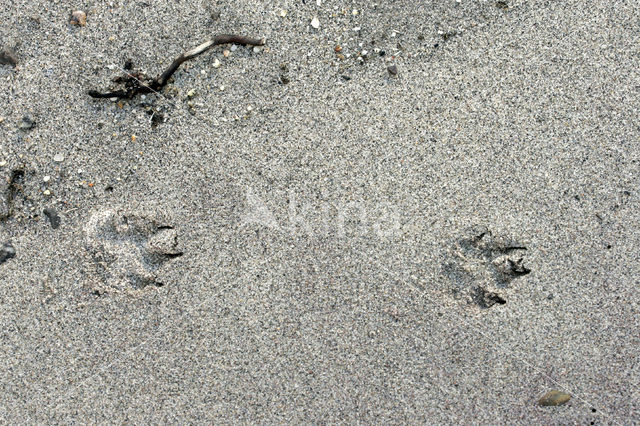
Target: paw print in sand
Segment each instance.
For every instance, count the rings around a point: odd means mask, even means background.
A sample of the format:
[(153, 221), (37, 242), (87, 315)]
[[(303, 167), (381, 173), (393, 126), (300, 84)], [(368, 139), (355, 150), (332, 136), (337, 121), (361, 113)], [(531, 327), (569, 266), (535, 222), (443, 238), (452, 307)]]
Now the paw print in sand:
[(93, 290), (99, 293), (111, 290), (122, 291), (133, 289), (141, 289), (151, 285), (156, 287), (164, 285), (158, 279), (156, 272), (166, 262), (183, 254), (178, 248), (177, 232), (158, 214), (145, 214), (137, 212), (129, 212), (107, 209), (98, 212), (92, 215), (85, 227), (86, 244), (95, 261), (98, 273), (103, 276), (106, 287), (99, 286)]
[(448, 259), (444, 266), (444, 273), (453, 283), (452, 292), (457, 298), (462, 298), (474, 303), (483, 308), (488, 308), (498, 304), (505, 304), (504, 292), (511, 287), (511, 282), (517, 278), (528, 274), (532, 271), (524, 265), (524, 258), (527, 248), (521, 244), (507, 238), (493, 235), (487, 228), (480, 228), (471, 231), (470, 236), (455, 243), (447, 255)]

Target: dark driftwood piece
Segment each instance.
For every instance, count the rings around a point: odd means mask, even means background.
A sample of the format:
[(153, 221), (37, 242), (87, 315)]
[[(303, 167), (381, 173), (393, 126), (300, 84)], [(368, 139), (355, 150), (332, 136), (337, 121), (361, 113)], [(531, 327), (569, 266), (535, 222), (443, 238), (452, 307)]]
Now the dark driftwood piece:
[(244, 45), (261, 46), (265, 43), (265, 39), (258, 39), (234, 35), (220, 35), (178, 56), (161, 75), (152, 80), (140, 73), (128, 73), (124, 76), (118, 77), (113, 81), (125, 85), (124, 89), (108, 92), (101, 92), (93, 90), (88, 91), (88, 95), (94, 98), (121, 98), (132, 99), (135, 95), (161, 91), (173, 74), (177, 71), (181, 64), (202, 54), (217, 45), (232, 43)]

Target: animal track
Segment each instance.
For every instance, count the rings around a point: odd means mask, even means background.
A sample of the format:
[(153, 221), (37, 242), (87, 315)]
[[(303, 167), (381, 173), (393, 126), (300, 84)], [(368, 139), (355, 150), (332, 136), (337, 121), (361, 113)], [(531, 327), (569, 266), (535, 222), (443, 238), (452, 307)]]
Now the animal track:
[(452, 292), (458, 298), (463, 298), (470, 302), (474, 302), (482, 308), (489, 308), (497, 304), (506, 304), (506, 299), (501, 295), (514, 279), (528, 274), (532, 271), (525, 266), (523, 256), (527, 248), (519, 243), (503, 237), (495, 236), (487, 228), (480, 228), (471, 232), (471, 236), (456, 242), (448, 254), (448, 260), (444, 266), (444, 273), (451, 281), (453, 285)]
[(164, 285), (157, 278), (156, 271), (166, 262), (183, 254), (178, 248), (177, 232), (160, 215), (154, 214), (149, 215), (136, 212), (119, 211), (108, 209), (93, 214), (85, 226), (86, 243), (92, 255), (99, 272), (103, 277), (107, 287), (98, 287), (93, 290), (100, 293), (110, 290), (122, 291), (129, 289), (141, 289), (150, 285), (157, 286)]

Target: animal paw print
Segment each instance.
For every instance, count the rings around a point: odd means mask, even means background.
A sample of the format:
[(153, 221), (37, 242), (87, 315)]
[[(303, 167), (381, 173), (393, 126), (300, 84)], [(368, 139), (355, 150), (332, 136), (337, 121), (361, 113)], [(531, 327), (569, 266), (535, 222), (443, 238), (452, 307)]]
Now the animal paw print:
[(489, 308), (497, 304), (505, 304), (504, 291), (509, 288), (512, 281), (531, 272), (524, 264), (524, 255), (528, 248), (510, 239), (494, 235), (486, 227), (470, 231), (471, 236), (458, 241), (448, 253), (448, 259), (444, 267), (445, 274), (451, 281), (453, 285), (452, 292), (458, 298), (463, 298), (483, 308)]
[(136, 212), (126, 212), (108, 209), (97, 212), (92, 215), (85, 227), (86, 243), (106, 284), (106, 288), (102, 287), (94, 288), (96, 292), (101, 293), (114, 289), (118, 291), (133, 289), (141, 289), (151, 285), (158, 287), (164, 284), (159, 281), (156, 273), (162, 264), (183, 254), (178, 248), (178, 239), (176, 230), (156, 214), (149, 215)]

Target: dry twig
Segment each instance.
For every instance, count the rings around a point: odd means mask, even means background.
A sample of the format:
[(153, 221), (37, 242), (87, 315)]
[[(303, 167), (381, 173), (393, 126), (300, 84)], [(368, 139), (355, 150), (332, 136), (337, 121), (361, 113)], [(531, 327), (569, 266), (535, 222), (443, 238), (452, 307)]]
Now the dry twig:
[[(214, 47), (218, 45), (232, 43), (244, 45), (261, 46), (265, 43), (265, 39), (256, 39), (242, 36), (232, 35), (220, 35), (178, 56), (161, 75), (156, 78), (151, 79), (140, 73), (131, 72), (124, 76), (116, 77), (113, 81), (124, 85), (124, 89), (107, 92), (101, 92), (94, 90), (89, 90), (88, 95), (94, 98), (121, 98), (130, 99), (138, 94), (142, 94), (160, 91), (167, 83), (173, 74), (177, 71), (181, 64), (202, 54)], [(130, 63), (126, 68), (131, 69)]]

